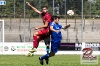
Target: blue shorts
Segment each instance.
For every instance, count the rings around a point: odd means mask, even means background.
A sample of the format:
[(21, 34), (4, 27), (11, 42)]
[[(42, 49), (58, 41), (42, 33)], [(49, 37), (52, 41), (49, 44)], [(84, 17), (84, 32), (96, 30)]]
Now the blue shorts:
[(55, 53), (57, 53), (60, 46), (61, 41), (51, 41), (51, 51)]

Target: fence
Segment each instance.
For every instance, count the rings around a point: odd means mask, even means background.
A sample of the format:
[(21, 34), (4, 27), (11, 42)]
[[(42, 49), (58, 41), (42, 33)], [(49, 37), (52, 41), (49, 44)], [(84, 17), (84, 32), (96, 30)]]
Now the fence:
[[(100, 28), (99, 26), (100, 22), (99, 24), (99, 19), (95, 18), (88, 19), (84, 17), (83, 26), (83, 32), (81, 28), (82, 28), (81, 25), (82, 27), (82, 22), (80, 18), (78, 18), (82, 16), (78, 16), (74, 17), (76, 16), (70, 17), (69, 16), (65, 19), (66, 18), (61, 18), (59, 22), (61, 24), (65, 26), (67, 24), (71, 24), (71, 28), (70, 26), (67, 30), (62, 30), (63, 39), (62, 42), (70, 42), (68, 43), (73, 42), (82, 42), (82, 34), (83, 36), (83, 40), (86, 42), (100, 42), (99, 39), (100, 39), (99, 32), (100, 32), (99, 28)], [(20, 17), (21, 18), (12, 18), (10, 15), (10, 18), (6, 18), (2, 17), (3, 21), (4, 19), (5, 27), (5, 42), (24, 42), (24, 35), (25, 37), (25, 42), (32, 42), (32, 37), (34, 32), (36, 32), (34, 29), (34, 27), (42, 25), (42, 20), (37, 18), (33, 19), (34, 18), (30, 18), (30, 17), (25, 19), (25, 25), (24, 22), (24, 18)], [(9, 38), (10, 37), (12, 38)]]
[[(80, 0), (49, 0), (7, 0), (6, 3), (6, 5), (0, 5), (0, 19), (3, 19), (5, 22), (5, 42), (30, 42), (32, 41), (32, 37), (34, 30), (32, 29), (36, 26), (42, 25), (42, 20), (40, 18), (39, 14), (35, 13), (30, 7), (25, 4), (26, 1), (30, 2), (31, 4), (39, 10), (41, 10), (42, 6), (45, 5), (49, 7), (48, 9), (51, 14), (53, 15), (57, 15), (61, 16), (60, 23), (60, 24), (64, 25), (69, 24), (71, 24), (71, 27), (65, 31), (63, 29), (62, 31), (63, 35), (63, 39), (62, 42), (83, 42), (81, 41), (88, 42), (100, 42), (99, 39), (100, 38), (99, 33), (99, 21), (100, 15), (98, 7), (99, 0), (84, 0), (83, 3), (83, 9), (82, 6), (82, 1)], [(74, 10), (74, 16), (70, 16), (66, 15), (67, 11), (71, 9), (72, 10)], [(82, 12), (82, 8), (84, 12), (82, 16)], [(83, 16), (83, 20), (80, 18)], [(13, 38), (8, 38), (11, 37)], [(82, 20), (83, 22), (82, 24)], [(38, 4), (40, 5), (37, 5)]]

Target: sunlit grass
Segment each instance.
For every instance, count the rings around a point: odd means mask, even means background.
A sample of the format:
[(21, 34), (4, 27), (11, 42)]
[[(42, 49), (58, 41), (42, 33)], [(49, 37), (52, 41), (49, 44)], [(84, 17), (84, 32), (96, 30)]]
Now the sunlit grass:
[[(41, 66), (38, 59), (39, 55), (36, 55), (32, 57), (27, 57), (23, 55), (0, 55), (0, 66)], [(80, 63), (80, 55), (57, 55), (55, 56), (50, 58), (49, 63), (48, 65), (46, 64), (45, 62), (43, 66), (95, 66), (100, 66), (99, 60), (100, 60), (99, 58), (98, 63), (97, 65), (91, 65), (87, 64), (89, 65), (84, 64), (84, 65)]]

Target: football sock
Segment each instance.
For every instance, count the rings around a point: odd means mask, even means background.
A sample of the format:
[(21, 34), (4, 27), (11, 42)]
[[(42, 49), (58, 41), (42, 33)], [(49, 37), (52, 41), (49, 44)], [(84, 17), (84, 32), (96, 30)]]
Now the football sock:
[(37, 39), (38, 41), (37, 37), (38, 36), (33, 36), (33, 47), (36, 48), (38, 47), (38, 44)]
[(47, 54), (48, 54), (50, 50), (48, 45), (46, 48)]

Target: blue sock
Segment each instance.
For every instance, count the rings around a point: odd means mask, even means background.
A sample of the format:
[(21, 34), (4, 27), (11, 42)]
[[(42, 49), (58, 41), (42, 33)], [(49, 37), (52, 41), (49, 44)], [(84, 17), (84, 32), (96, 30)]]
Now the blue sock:
[(47, 54), (48, 54), (50, 50), (48, 46), (46, 48)]
[(40, 58), (42, 60), (48, 58), (49, 58), (49, 54), (47, 54), (43, 56)]
[(46, 49), (47, 53), (49, 53), (49, 49), (47, 47)]

